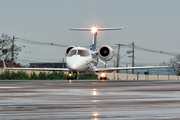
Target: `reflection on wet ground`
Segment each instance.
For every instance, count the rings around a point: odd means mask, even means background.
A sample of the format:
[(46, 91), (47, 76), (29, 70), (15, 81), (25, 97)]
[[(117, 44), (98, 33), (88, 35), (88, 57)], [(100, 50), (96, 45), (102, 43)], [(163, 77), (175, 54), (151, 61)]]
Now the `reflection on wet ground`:
[(180, 92), (179, 81), (0, 81), (0, 119), (18, 119), (22, 120), (27, 119), (31, 120), (34, 119), (38, 120), (61, 119), (69, 119), (106, 120), (120, 119), (124, 120), (141, 119), (180, 119)]

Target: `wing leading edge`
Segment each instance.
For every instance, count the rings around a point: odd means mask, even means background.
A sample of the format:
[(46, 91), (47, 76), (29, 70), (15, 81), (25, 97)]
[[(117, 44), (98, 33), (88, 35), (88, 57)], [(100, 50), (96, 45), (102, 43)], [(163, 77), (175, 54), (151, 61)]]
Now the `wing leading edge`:
[(107, 71), (108, 73), (108, 71), (123, 70), (129, 70), (142, 69), (146, 69), (161, 68), (172, 68), (177, 75), (178, 73), (178, 68), (179, 64), (177, 62), (173, 62), (171, 66), (153, 66), (139, 67), (121, 67), (107, 68), (96, 68), (95, 72), (96, 70), (96, 72), (103, 71)]
[(107, 68), (98, 68), (96, 69), (97, 73), (99, 71), (109, 71), (122, 70), (127, 70), (140, 69), (146, 69), (159, 68), (168, 68), (172, 66), (148, 66), (146, 67), (121, 67)]
[(31, 70), (44, 71), (69, 71), (69, 69), (67, 68), (4, 68), (7, 70)]
[(9, 70), (31, 70), (44, 71), (69, 71), (69, 69), (67, 68), (7, 68), (5, 64), (4, 59), (3, 61), (4, 69)]

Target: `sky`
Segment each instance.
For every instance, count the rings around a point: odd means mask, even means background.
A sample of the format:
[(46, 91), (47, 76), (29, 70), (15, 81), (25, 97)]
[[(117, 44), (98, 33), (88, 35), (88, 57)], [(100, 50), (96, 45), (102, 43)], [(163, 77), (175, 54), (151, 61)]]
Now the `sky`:
[[(98, 32), (98, 46), (104, 45), (117, 46), (114, 44), (132, 44), (132, 42), (141, 47), (171, 53), (180, 53), (179, 49), (180, 41), (180, 14), (180, 0), (0, 0), (0, 34), (2, 33), (28, 40), (58, 44), (80, 46), (90, 46), (93, 37), (91, 32), (70, 31), (69, 28), (93, 27), (95, 25), (98, 27), (125, 27), (125, 29), (120, 31), (114, 31)], [(61, 47), (38, 45), (21, 42), (17, 39), (14, 43), (18, 46), (25, 46), (20, 53), (17, 61), (21, 63), (38, 62), (60, 62), (65, 56), (66, 47)], [(156, 53), (146, 52), (141, 50), (135, 49), (135, 64), (156, 64), (169, 61), (173, 56)], [(121, 66), (131, 62), (130, 55), (126, 55), (126, 51), (132, 48), (121, 47), (120, 52), (121, 58)], [(113, 47), (115, 52), (117, 53), (117, 47)], [(113, 64), (114, 59), (108, 63)]]

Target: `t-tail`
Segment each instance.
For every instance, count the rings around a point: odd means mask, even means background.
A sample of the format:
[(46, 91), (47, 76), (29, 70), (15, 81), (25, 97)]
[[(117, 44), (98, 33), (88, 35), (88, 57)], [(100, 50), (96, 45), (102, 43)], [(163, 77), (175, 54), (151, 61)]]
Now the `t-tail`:
[(97, 32), (100, 31), (114, 30), (121, 30), (126, 29), (124, 27), (116, 28), (98, 28), (95, 26), (92, 28), (70, 28), (70, 30), (84, 31), (92, 31), (93, 33), (93, 38), (91, 50), (94, 51), (98, 50), (96, 49), (97, 43)]
[[(91, 50), (94, 51), (96, 51), (97, 37), (97, 29), (98, 28), (94, 27), (92, 29), (93, 34), (93, 38)], [(94, 30), (93, 31), (93, 29), (94, 29)]]

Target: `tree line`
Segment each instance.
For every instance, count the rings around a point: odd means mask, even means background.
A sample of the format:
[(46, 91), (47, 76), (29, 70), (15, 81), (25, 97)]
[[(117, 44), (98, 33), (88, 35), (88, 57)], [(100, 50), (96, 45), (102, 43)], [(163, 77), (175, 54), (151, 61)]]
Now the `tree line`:
[(0, 37), (0, 60), (4, 59), (6, 61), (12, 61), (12, 53), (14, 58), (13, 60), (17, 59), (17, 57), (20, 51), (21, 51), (21, 47), (20, 46), (18, 47), (17, 45), (13, 44), (13, 38), (7, 34), (2, 34)]
[[(56, 71), (45, 73), (46, 72), (41, 72), (37, 74), (38, 73), (33, 72), (30, 74), (29, 74), (24, 71), (20, 71), (16, 72), (12, 71), (13, 72), (8, 71), (4, 71), (1, 75), (0, 73), (0, 80), (66, 80), (67, 76), (68, 75), (63, 72), (56, 72)], [(91, 74), (78, 74), (78, 79), (81, 80), (87, 80), (94, 79), (92, 80), (96, 79), (96, 80), (98, 79), (98, 75), (94, 73), (89, 73)]]

